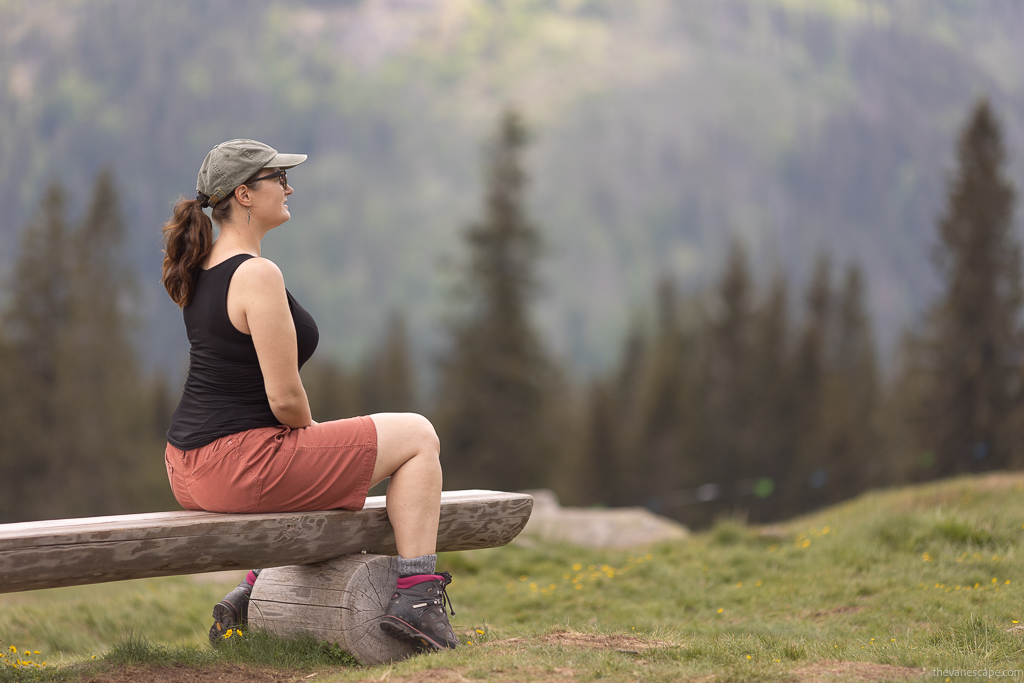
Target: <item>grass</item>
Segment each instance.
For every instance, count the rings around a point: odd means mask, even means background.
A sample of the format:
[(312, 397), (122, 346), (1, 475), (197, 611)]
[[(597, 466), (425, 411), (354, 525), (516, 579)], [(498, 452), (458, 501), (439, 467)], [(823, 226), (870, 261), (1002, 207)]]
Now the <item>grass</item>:
[[(1024, 474), (996, 474), (877, 493), (780, 525), (752, 528), (729, 518), (687, 541), (630, 550), (595, 550), (537, 543), (443, 555), (440, 568), (453, 572), (454, 625), (466, 644), (456, 651), (415, 658), (389, 667), (357, 667), (341, 653), (309, 640), (283, 641), (253, 632), (214, 652), (205, 645), (210, 606), (238, 580), (204, 584), (186, 576), (0, 596), (0, 647), (41, 652), (32, 657), (48, 666), (32, 668), (37, 680), (85, 680), (113, 667), (153, 664), (200, 666), (235, 664), (317, 673), (317, 681), (418, 677), (431, 668), (439, 680), (522, 680), (666, 680), (705, 676), (718, 680), (800, 680), (828, 661), (851, 662), (837, 680), (896, 680), (903, 670), (886, 668), (1018, 670), (1024, 654), (1024, 614)], [(33, 679), (12, 678), (0, 664), (0, 681)]]

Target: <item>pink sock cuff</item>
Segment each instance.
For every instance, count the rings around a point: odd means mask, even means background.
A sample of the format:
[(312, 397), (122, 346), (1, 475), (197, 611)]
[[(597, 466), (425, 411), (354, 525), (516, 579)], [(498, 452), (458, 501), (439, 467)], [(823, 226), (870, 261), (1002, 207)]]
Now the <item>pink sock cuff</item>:
[(254, 571), (250, 570), (246, 576), (246, 580), (250, 587), (253, 586), (257, 578), (257, 576)]
[(407, 589), (424, 582), (432, 581), (443, 580), (443, 577), (439, 575), (415, 575), (398, 579), (397, 584), (397, 589)]

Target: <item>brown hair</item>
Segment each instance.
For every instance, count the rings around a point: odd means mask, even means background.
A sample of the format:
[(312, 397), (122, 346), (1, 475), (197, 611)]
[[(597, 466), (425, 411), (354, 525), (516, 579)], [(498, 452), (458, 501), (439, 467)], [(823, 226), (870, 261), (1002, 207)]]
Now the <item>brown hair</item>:
[[(175, 204), (171, 219), (165, 223), (162, 229), (164, 241), (164, 256), (162, 272), (162, 282), (171, 299), (182, 308), (192, 300), (196, 275), (213, 244), (212, 222), (203, 211), (204, 206), (209, 206), (204, 195), (204, 199), (188, 199), (180, 196)], [(217, 203), (212, 210), (213, 220), (220, 224), (229, 218), (235, 203), (233, 192)], [(243, 185), (255, 190), (259, 184), (250, 180)]]

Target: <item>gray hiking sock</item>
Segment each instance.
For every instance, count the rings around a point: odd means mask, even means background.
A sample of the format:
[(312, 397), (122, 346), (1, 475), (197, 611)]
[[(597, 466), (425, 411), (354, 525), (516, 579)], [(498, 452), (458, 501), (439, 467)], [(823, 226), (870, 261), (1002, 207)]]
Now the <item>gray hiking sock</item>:
[(399, 577), (407, 577), (417, 575), (431, 574), (435, 573), (437, 556), (436, 554), (430, 554), (408, 559), (399, 555), (397, 559)]

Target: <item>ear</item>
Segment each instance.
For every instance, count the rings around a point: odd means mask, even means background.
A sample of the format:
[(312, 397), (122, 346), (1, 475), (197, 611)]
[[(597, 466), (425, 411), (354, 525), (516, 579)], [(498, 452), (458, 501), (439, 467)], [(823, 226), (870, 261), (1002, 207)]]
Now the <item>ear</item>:
[(242, 205), (248, 207), (251, 205), (251, 200), (250, 189), (244, 184), (235, 188), (234, 195), (237, 201)]

